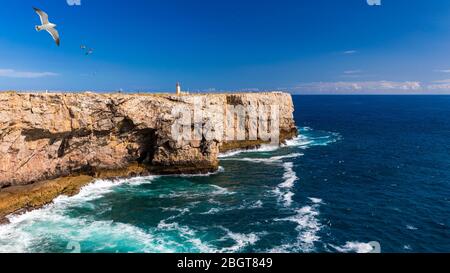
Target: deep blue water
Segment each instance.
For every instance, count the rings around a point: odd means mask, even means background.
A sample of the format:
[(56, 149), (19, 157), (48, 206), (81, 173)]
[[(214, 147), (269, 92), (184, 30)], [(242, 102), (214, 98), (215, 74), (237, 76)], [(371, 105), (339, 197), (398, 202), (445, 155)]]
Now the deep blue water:
[(221, 159), (222, 171), (208, 176), (150, 177), (116, 181), (99, 181), (86, 187), (75, 197), (61, 197), (45, 208), (11, 218), (11, 224), (0, 227), (0, 251), (49, 252), (71, 252), (67, 247), (79, 246), (82, 252), (362, 252), (370, 248), (368, 242), (379, 242), (382, 252), (450, 252), (450, 96), (293, 96), (296, 109), (295, 118), (301, 133), (299, 138), (276, 150), (267, 146), (257, 151), (224, 155)]

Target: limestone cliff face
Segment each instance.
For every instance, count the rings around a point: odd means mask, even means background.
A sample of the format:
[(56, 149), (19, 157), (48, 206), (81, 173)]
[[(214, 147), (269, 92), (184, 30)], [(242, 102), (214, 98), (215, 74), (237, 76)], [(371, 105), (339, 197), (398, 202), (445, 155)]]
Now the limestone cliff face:
[(217, 170), (219, 152), (237, 148), (246, 148), (263, 143), (263, 141), (224, 141), (220, 139), (208, 139), (194, 140), (180, 144), (172, 135), (172, 125), (179, 118), (172, 113), (175, 106), (191, 110), (198, 101), (202, 102), (203, 115), (202, 122), (220, 122), (215, 120), (217, 109), (224, 108), (228, 105), (280, 105), (280, 141), (295, 136), (296, 132), (293, 116), (294, 110), (291, 95), (282, 93), (234, 94), (194, 95), (178, 97), (169, 95), (143, 95), (78, 93), (74, 94), (46, 94), (0, 93), (0, 188), (11, 186), (31, 184), (40, 181), (77, 174), (86, 174), (92, 176), (111, 176), (134, 175), (148, 173), (199, 173)]

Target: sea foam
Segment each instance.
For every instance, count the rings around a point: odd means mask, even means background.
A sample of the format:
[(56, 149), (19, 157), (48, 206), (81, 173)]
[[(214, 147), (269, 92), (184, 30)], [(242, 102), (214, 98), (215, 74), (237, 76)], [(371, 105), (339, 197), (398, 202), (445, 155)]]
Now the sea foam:
[(261, 147), (253, 149), (248, 149), (236, 150), (224, 153), (219, 154), (218, 158), (226, 158), (231, 157), (244, 153), (248, 153), (267, 152), (271, 152), (275, 151), (279, 149), (279, 146), (273, 145), (261, 145)]
[(374, 250), (372, 245), (368, 243), (354, 242), (345, 242), (347, 243), (343, 246), (338, 246), (330, 245), (339, 252), (348, 253), (352, 253), (350, 252), (357, 253), (369, 253)]
[(318, 210), (320, 205), (314, 204), (312, 205), (308, 205), (296, 210), (295, 215), (285, 218), (279, 219), (275, 219), (275, 221), (283, 221), (292, 222), (296, 224), (295, 228), (298, 233), (296, 242), (286, 244), (270, 249), (269, 252), (276, 253), (299, 252), (309, 252), (314, 251), (315, 243), (320, 240), (320, 236), (318, 234), (322, 227), (319, 221), (318, 217), (320, 214)]
[[(133, 229), (133, 227), (105, 221), (89, 221), (89, 219), (75, 218), (66, 215), (67, 209), (75, 207), (91, 208), (92, 204), (90, 202), (100, 198), (113, 191), (115, 187), (123, 185), (137, 186), (147, 183), (151, 183), (158, 176), (149, 176), (145, 177), (115, 180), (97, 180), (81, 189), (79, 194), (70, 197), (62, 195), (54, 199), (52, 203), (47, 205), (42, 208), (30, 211), (22, 214), (12, 215), (8, 216), (9, 224), (0, 226), (0, 252), (26, 252), (33, 251), (32, 246), (36, 246), (42, 244), (42, 238), (46, 238), (50, 235), (62, 238), (66, 238), (66, 242), (73, 241), (92, 240), (89, 235), (94, 236), (104, 228), (105, 234), (109, 232), (109, 241), (119, 236), (120, 231), (142, 235), (139, 229)], [(103, 242), (99, 242), (100, 248)]]

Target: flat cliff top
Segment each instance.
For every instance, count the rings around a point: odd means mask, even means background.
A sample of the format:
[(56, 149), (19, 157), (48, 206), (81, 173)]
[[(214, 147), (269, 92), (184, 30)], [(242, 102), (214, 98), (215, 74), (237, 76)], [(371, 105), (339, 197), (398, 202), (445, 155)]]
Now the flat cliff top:
[(58, 92), (34, 92), (8, 91), (0, 91), (0, 95), (28, 95), (51, 96), (59, 95), (74, 96), (104, 96), (108, 97), (113, 96), (130, 96), (159, 97), (169, 97), (173, 96), (182, 97), (210, 96), (212, 97), (221, 96), (239, 95), (246, 96), (271, 95), (291, 95), (286, 92), (276, 91), (254, 92), (235, 92), (201, 93), (195, 93), (185, 94), (178, 96), (174, 93), (166, 92), (168, 93), (157, 93), (135, 92), (92, 92), (88, 91), (84, 92), (66, 92), (62, 91)]

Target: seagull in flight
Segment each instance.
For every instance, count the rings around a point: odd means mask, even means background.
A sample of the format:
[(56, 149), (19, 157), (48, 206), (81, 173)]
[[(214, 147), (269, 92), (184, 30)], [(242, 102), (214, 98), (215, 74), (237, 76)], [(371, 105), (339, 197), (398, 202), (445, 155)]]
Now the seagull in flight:
[(93, 54), (94, 50), (93, 48), (89, 48), (85, 45), (81, 45), (80, 47), (84, 52), (86, 56)]
[(89, 48), (85, 53), (86, 56), (93, 54), (94, 50), (95, 49)]
[(36, 31), (40, 31), (45, 30), (50, 34), (58, 46), (60, 45), (60, 40), (58, 32), (55, 28), (57, 26), (54, 24), (49, 22), (48, 15), (48, 14), (43, 11), (39, 9), (34, 7), (35, 12), (39, 15), (42, 26), (37, 26), (35, 27)]

